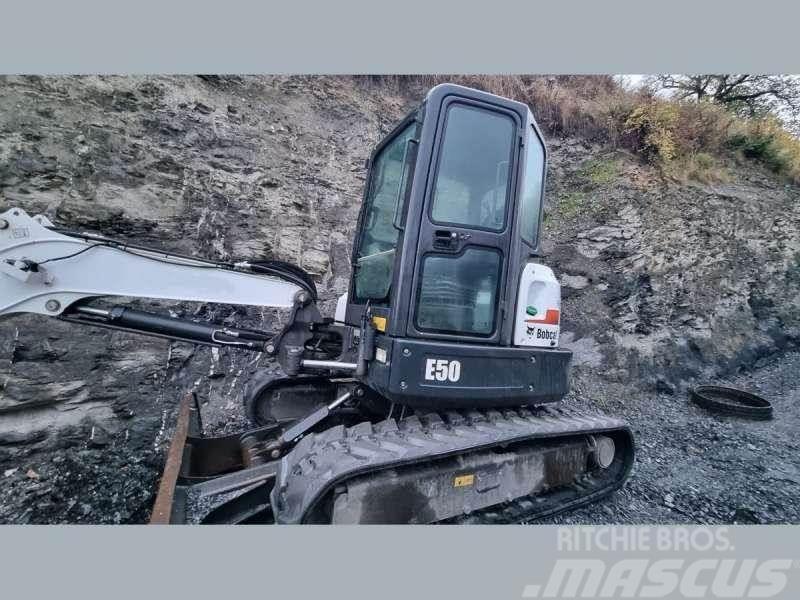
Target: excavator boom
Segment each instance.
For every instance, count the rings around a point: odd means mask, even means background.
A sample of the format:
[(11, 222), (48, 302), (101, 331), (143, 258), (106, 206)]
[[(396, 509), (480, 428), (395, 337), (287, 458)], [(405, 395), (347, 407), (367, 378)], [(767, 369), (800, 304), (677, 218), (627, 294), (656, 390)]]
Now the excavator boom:
[(91, 298), (110, 296), (290, 308), (303, 289), (300, 285), (275, 276), (258, 274), (251, 271), (252, 265), (246, 262), (227, 264), (192, 258), (127, 244), (91, 234), (65, 234), (54, 230), (52, 224), (43, 216), (31, 217), (21, 209), (13, 208), (0, 215), (0, 317), (18, 313), (35, 313), (50, 316), (60, 316), (77, 302)]

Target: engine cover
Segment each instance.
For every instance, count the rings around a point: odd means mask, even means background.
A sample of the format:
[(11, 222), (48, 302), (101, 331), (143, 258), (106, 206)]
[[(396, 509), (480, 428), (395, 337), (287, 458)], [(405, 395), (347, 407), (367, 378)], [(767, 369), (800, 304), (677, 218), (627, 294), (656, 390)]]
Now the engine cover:
[(543, 404), (560, 400), (568, 392), (568, 369), (572, 354), (569, 350), (505, 347), (409, 339), (395, 339), (384, 336), (376, 336), (377, 358), (371, 362), (367, 376), (367, 384), (391, 401), (410, 406), (441, 409), (462, 408), (508, 407)]

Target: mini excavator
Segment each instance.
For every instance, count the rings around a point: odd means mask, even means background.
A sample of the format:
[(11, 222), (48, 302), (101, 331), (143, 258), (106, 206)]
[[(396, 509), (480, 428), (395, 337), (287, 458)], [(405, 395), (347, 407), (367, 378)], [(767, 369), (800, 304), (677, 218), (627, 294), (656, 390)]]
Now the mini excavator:
[[(632, 433), (624, 422), (604, 415), (576, 413), (557, 404), (567, 392), (571, 352), (558, 347), (561, 311), (560, 286), (551, 269), (537, 262), (547, 154), (541, 133), (527, 105), (466, 87), (443, 83), (429, 91), (423, 102), (378, 143), (367, 164), (368, 175), (354, 241), (349, 291), (338, 299), (333, 319), (319, 314), (315, 281), (299, 267), (276, 260), (213, 261), (162, 251), (99, 235), (58, 229), (48, 219), (13, 208), (0, 215), (0, 318), (25, 313), (54, 317), (77, 325), (98, 326), (192, 343), (262, 353), (280, 368), (261, 371), (244, 386), (244, 409), (253, 429), (225, 436), (203, 436), (198, 403), (183, 402), (156, 505), (163, 522), (200, 523), (477, 523), (533, 520), (592, 502), (623, 485), (635, 456)], [(289, 317), (277, 333), (143, 311), (112, 301), (118, 297), (287, 308)]]

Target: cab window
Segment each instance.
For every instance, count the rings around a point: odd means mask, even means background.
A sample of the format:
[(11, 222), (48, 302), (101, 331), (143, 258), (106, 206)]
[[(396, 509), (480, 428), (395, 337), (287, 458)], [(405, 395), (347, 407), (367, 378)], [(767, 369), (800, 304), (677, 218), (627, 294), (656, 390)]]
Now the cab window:
[(449, 106), (433, 196), (431, 216), (433, 222), (500, 232), (505, 227), (506, 209), (510, 185), (509, 166), (512, 155), (516, 124), (510, 116), (498, 112), (457, 103)]
[(541, 141), (532, 126), (529, 129), (526, 141), (527, 154), (522, 187), (520, 214), (520, 234), (523, 240), (535, 247), (537, 243), (544, 171), (544, 149)]
[(392, 279), (395, 254), (400, 232), (394, 226), (395, 213), (404, 209), (399, 204), (403, 202), (410, 171), (405, 162), (410, 156), (407, 146), (415, 131), (415, 123), (411, 123), (381, 150), (372, 163), (368, 192), (365, 202), (365, 209), (357, 252), (355, 270), (355, 295), (357, 301), (384, 301), (388, 296)]

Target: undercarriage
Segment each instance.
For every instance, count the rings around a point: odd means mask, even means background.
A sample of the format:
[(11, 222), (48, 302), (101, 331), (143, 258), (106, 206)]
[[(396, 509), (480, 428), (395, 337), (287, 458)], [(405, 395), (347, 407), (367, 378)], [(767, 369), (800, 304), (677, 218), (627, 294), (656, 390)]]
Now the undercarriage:
[(289, 423), (269, 425), (243, 433), (216, 437), (203, 437), (199, 408), (190, 395), (184, 399), (153, 516), (153, 523), (499, 523), (531, 520), (559, 513), (599, 499), (622, 486), (633, 463), (633, 437), (623, 421), (599, 415), (574, 414), (559, 407), (545, 407), (477, 411), (421, 412), (362, 421), (365, 415), (356, 409), (338, 418), (343, 422), (307, 434), (287, 451), (276, 451), (277, 443)]

